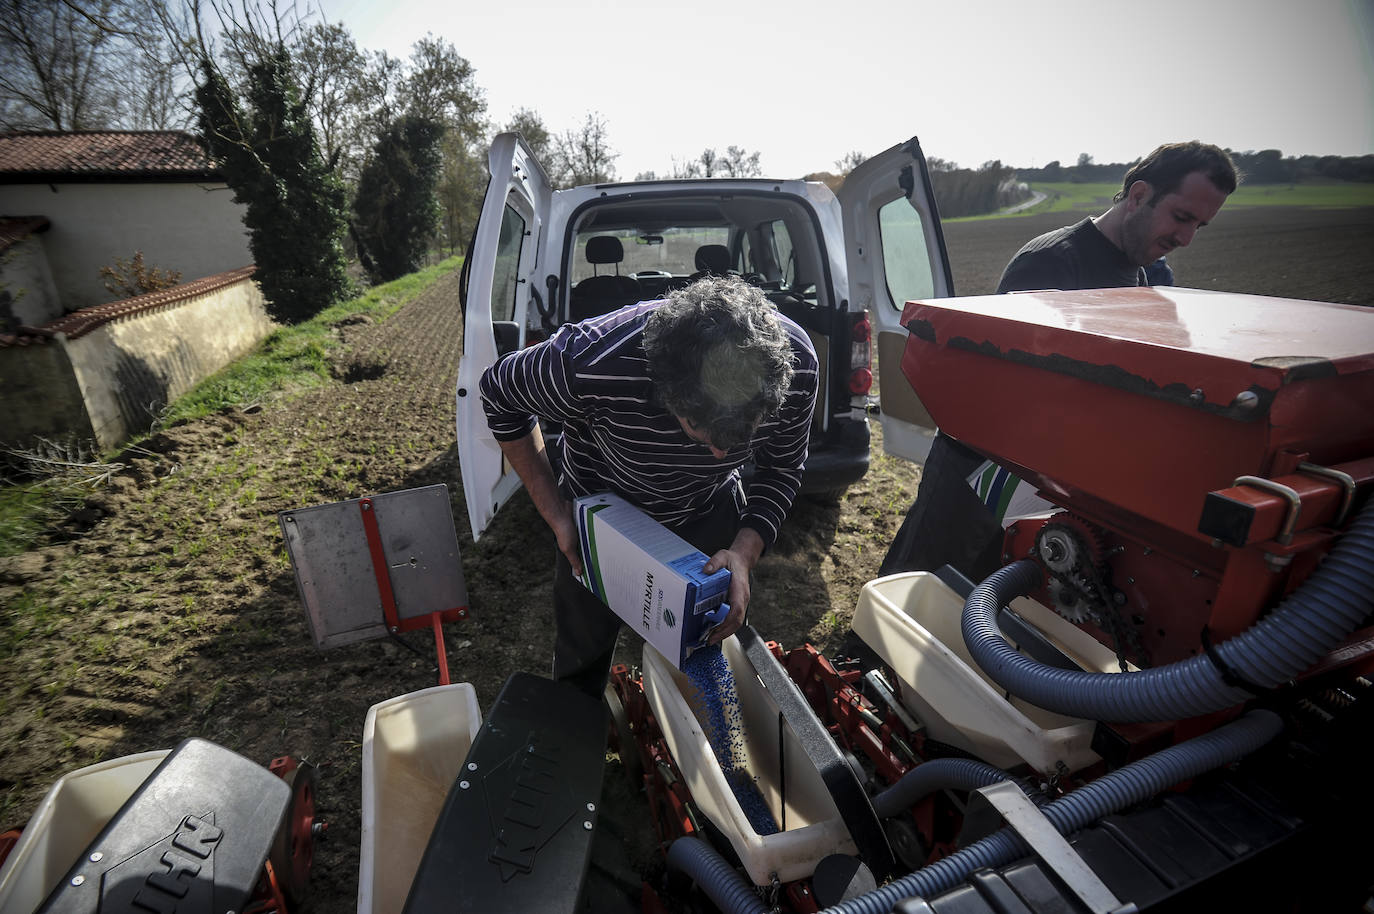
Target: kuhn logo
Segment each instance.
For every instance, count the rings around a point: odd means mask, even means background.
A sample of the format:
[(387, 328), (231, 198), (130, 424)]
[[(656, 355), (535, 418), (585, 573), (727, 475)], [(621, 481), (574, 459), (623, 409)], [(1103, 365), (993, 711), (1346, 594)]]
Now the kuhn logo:
[(176, 831), (109, 869), (102, 878), (100, 910), (152, 912), (167, 914), (183, 911), (211, 910), (215, 898), (214, 855), (225, 834), (213, 821), (213, 813), (201, 815), (187, 815), (181, 821)]
[(664, 621), (669, 628), (675, 627), (675, 617), (671, 610), (665, 607), (663, 614)]

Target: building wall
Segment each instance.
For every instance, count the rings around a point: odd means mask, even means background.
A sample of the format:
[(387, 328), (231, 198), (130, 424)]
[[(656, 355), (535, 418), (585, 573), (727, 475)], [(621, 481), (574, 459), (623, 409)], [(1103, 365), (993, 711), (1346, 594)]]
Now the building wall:
[(0, 254), (0, 332), (13, 332), (19, 325), (39, 326), (60, 316), (63, 310), (53, 279), (40, 234), (33, 234), (15, 243)]
[(45, 342), (0, 348), (0, 414), (10, 420), (0, 425), (0, 442), (24, 447), (36, 436), (64, 439), (94, 440), (100, 450), (111, 450), (151, 427), (162, 408), (229, 363), (251, 351), (275, 326), (266, 315), (264, 300), (257, 284), (247, 277), (179, 301), (109, 319), (75, 337), (59, 332)]
[(235, 269), (253, 263), (243, 222), (244, 207), (232, 201), (232, 191), (222, 183), (70, 183), (31, 185), (0, 185), (0, 213), (12, 216), (47, 216), (52, 227), (42, 235), (55, 286), (66, 311), (115, 300), (118, 296), (105, 291), (99, 268), (112, 265), (117, 258), (128, 260), (140, 249), (148, 266), (181, 272), (183, 281)]

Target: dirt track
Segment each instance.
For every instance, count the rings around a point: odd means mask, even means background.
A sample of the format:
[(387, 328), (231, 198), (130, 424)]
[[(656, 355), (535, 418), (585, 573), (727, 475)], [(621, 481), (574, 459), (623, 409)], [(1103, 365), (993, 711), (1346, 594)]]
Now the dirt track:
[[(434, 665), (392, 642), (373, 641), (320, 653), (314, 649), (279, 532), (278, 511), (435, 483), (449, 484), (473, 616), (449, 630), (449, 659), (454, 679), (472, 682), (485, 709), (512, 670), (547, 671), (551, 645), (547, 579), (553, 540), (524, 497), (515, 498), (478, 545), (468, 535), (453, 438), (452, 401), (461, 333), (455, 273), (385, 323), (340, 326), (347, 353), (334, 384), (172, 428), (125, 457), (128, 465), (41, 549), (0, 561), (6, 674), (0, 700), (0, 826), (22, 822), (57, 775), (93, 761), (173, 745), (189, 735), (204, 736), (263, 763), (279, 755), (305, 756), (320, 766), (319, 799), (331, 836), (318, 850), (309, 912), (351, 911), (356, 891), (361, 729), (366, 710), (375, 702), (436, 683)], [(801, 502), (758, 573), (751, 621), (765, 635), (791, 647), (809, 638), (825, 649), (842, 634), (862, 583), (872, 576), (916, 486), (913, 467), (877, 456), (872, 471), (837, 507)], [(1374, 210), (1236, 209), (1206, 230), (1194, 248), (1171, 255), (1180, 284), (1374, 305)], [(1007, 258), (1029, 237), (1077, 217), (1057, 214), (947, 225), (957, 287), (964, 294), (990, 293)], [(427, 636), (410, 636), (418, 652), (432, 654)], [(632, 646), (622, 644), (622, 659), (634, 662)]]

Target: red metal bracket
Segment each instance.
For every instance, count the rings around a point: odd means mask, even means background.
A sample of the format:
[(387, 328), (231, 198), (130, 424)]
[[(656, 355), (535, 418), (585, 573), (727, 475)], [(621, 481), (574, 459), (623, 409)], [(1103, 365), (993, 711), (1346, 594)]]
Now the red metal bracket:
[(467, 618), (468, 610), (466, 606), (434, 611), (426, 614), (405, 619), (399, 617), (392, 585), (379, 528), (371, 498), (364, 497), (359, 500), (360, 512), (381, 602), (386, 626), (390, 632), (395, 633), (432, 628), (435, 641), (440, 685), (450, 684), (446, 650), (442, 632), (442, 623), (460, 621)]

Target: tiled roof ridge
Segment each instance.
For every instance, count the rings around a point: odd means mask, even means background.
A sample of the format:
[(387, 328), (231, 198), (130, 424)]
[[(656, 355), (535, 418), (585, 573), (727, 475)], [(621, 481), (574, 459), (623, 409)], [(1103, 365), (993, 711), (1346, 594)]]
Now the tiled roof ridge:
[(106, 129), (93, 128), (89, 129), (62, 130), (50, 129), (0, 131), (0, 138), (22, 136), (59, 136), (82, 135), (179, 135), (199, 141), (196, 134), (188, 130), (180, 129)]
[(76, 339), (108, 323), (131, 316), (172, 306), (252, 277), (256, 269), (253, 264), (135, 297), (88, 307), (72, 312), (38, 327), (20, 326), (15, 334), (0, 334), (0, 348), (44, 343), (61, 333), (68, 339)]
[(89, 180), (96, 177), (130, 178), (207, 178), (216, 176), (216, 167), (200, 137), (184, 130), (142, 131), (88, 130), (84, 131), (35, 131), (0, 133), (0, 174), (9, 183), (21, 178), (35, 179), (61, 177)]

